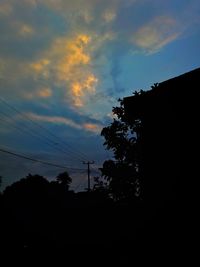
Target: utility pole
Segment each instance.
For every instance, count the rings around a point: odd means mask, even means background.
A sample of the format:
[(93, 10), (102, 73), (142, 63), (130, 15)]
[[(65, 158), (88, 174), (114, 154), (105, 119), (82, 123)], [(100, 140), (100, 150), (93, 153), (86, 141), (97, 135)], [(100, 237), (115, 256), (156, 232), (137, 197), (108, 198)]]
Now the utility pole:
[(94, 161), (89, 162), (91, 161), (85, 162), (84, 160), (83, 164), (87, 164), (87, 168), (88, 178), (88, 192), (90, 192), (90, 164), (94, 164)]

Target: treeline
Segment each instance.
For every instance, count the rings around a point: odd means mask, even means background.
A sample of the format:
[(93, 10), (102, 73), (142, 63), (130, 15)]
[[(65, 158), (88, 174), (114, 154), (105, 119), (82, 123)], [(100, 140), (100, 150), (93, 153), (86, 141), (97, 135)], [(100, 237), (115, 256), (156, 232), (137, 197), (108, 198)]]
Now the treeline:
[[(4, 246), (12, 247), (25, 248), (37, 246), (49, 245), (57, 247), (63, 247), (64, 244), (80, 242), (84, 242), (82, 233), (86, 231), (81, 230), (84, 223), (82, 217), (89, 213), (88, 209), (94, 210), (99, 207), (107, 207), (113, 201), (105, 195), (94, 191), (89, 193), (85, 192), (76, 193), (68, 189), (71, 179), (66, 172), (58, 175), (57, 180), (49, 182), (46, 178), (39, 175), (29, 175), (14, 183), (6, 188), (1, 196), (1, 220), (4, 238), (0, 242), (4, 242)], [(93, 228), (91, 224), (89, 228)]]

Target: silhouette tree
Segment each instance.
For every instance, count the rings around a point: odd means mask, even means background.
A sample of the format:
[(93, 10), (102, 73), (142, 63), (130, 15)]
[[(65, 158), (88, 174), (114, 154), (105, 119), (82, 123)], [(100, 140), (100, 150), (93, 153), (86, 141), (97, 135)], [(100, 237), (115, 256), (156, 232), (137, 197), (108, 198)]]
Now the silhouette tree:
[(94, 182), (93, 191), (105, 191), (107, 186), (107, 183), (99, 177), (97, 176), (92, 178), (94, 179)]
[[(122, 199), (126, 199), (135, 198), (138, 194), (139, 181), (138, 164), (138, 156), (137, 151), (138, 149), (137, 134), (141, 125), (139, 120), (136, 120), (131, 123), (128, 123), (126, 117), (125, 118), (124, 104), (123, 100), (119, 99), (120, 106), (116, 107), (113, 107), (113, 111), (114, 117), (113, 122), (102, 130), (101, 134), (105, 139), (104, 146), (109, 150), (113, 151), (114, 156), (114, 160), (105, 161), (101, 169), (102, 175), (109, 183), (109, 187), (113, 195), (114, 199), (118, 200)], [(134, 93), (136, 95), (141, 94), (144, 92), (142, 91)]]
[(69, 188), (69, 187), (72, 181), (72, 179), (69, 175), (67, 171), (64, 172), (59, 174), (58, 175), (56, 178), (56, 179), (58, 183), (59, 184), (63, 186), (68, 192)]
[(37, 175), (27, 174), (29, 175), (24, 178), (23, 178), (9, 186), (8, 185), (4, 191), (4, 196), (13, 198), (13, 201), (16, 197), (16, 201), (25, 201), (29, 200), (34, 201), (39, 201), (46, 193), (48, 189), (49, 183), (46, 178), (42, 176), (35, 174)]
[(97, 177), (92, 178), (94, 179), (93, 192), (98, 193), (105, 197), (106, 198), (110, 197), (109, 196), (109, 192), (110, 192), (107, 181), (101, 177), (95, 176)]

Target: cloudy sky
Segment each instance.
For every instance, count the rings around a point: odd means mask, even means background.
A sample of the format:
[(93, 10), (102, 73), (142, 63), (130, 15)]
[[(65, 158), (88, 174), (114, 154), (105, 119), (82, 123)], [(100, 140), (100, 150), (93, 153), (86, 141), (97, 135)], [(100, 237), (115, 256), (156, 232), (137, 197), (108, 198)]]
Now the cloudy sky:
[[(199, 0), (62, 0), (0, 0), (0, 149), (18, 153), (36, 159), (66, 166), (73, 179), (73, 188), (77, 190), (84, 189), (87, 185), (86, 167), (81, 161), (94, 160), (92, 175), (96, 175), (95, 171), (110, 154), (104, 150), (100, 133), (102, 128), (110, 123), (112, 116), (111, 110), (117, 103), (117, 98), (131, 95), (133, 91), (140, 89), (148, 90), (153, 83), (160, 82), (196, 68), (200, 66), (200, 4)], [(38, 173), (52, 179), (60, 172), (64, 170), (15, 157), (0, 151), (0, 173), (3, 177), (3, 187), (15, 181), (29, 173)]]

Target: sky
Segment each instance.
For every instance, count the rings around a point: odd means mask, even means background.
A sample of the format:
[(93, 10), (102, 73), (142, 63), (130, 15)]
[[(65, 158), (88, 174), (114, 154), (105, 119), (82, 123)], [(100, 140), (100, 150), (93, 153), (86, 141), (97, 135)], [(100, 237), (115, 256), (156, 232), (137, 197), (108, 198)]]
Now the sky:
[[(91, 165), (91, 177), (98, 175), (98, 169), (104, 161), (112, 156), (103, 146), (104, 139), (100, 136), (102, 128), (109, 125), (112, 120), (112, 107), (118, 105), (117, 99), (131, 95), (134, 91), (142, 89), (147, 91), (154, 84), (182, 74), (200, 66), (200, 0), (72, 0), (0, 0), (0, 149), (26, 156), (38, 160), (48, 162), (66, 167), (73, 180), (71, 188), (78, 191), (83, 190), (87, 187), (87, 175), (85, 162), (94, 160), (95, 164)], [(30, 173), (43, 175), (50, 180), (54, 179), (57, 174), (66, 170), (17, 157), (0, 151), (0, 174), (3, 178), (3, 188)]]

